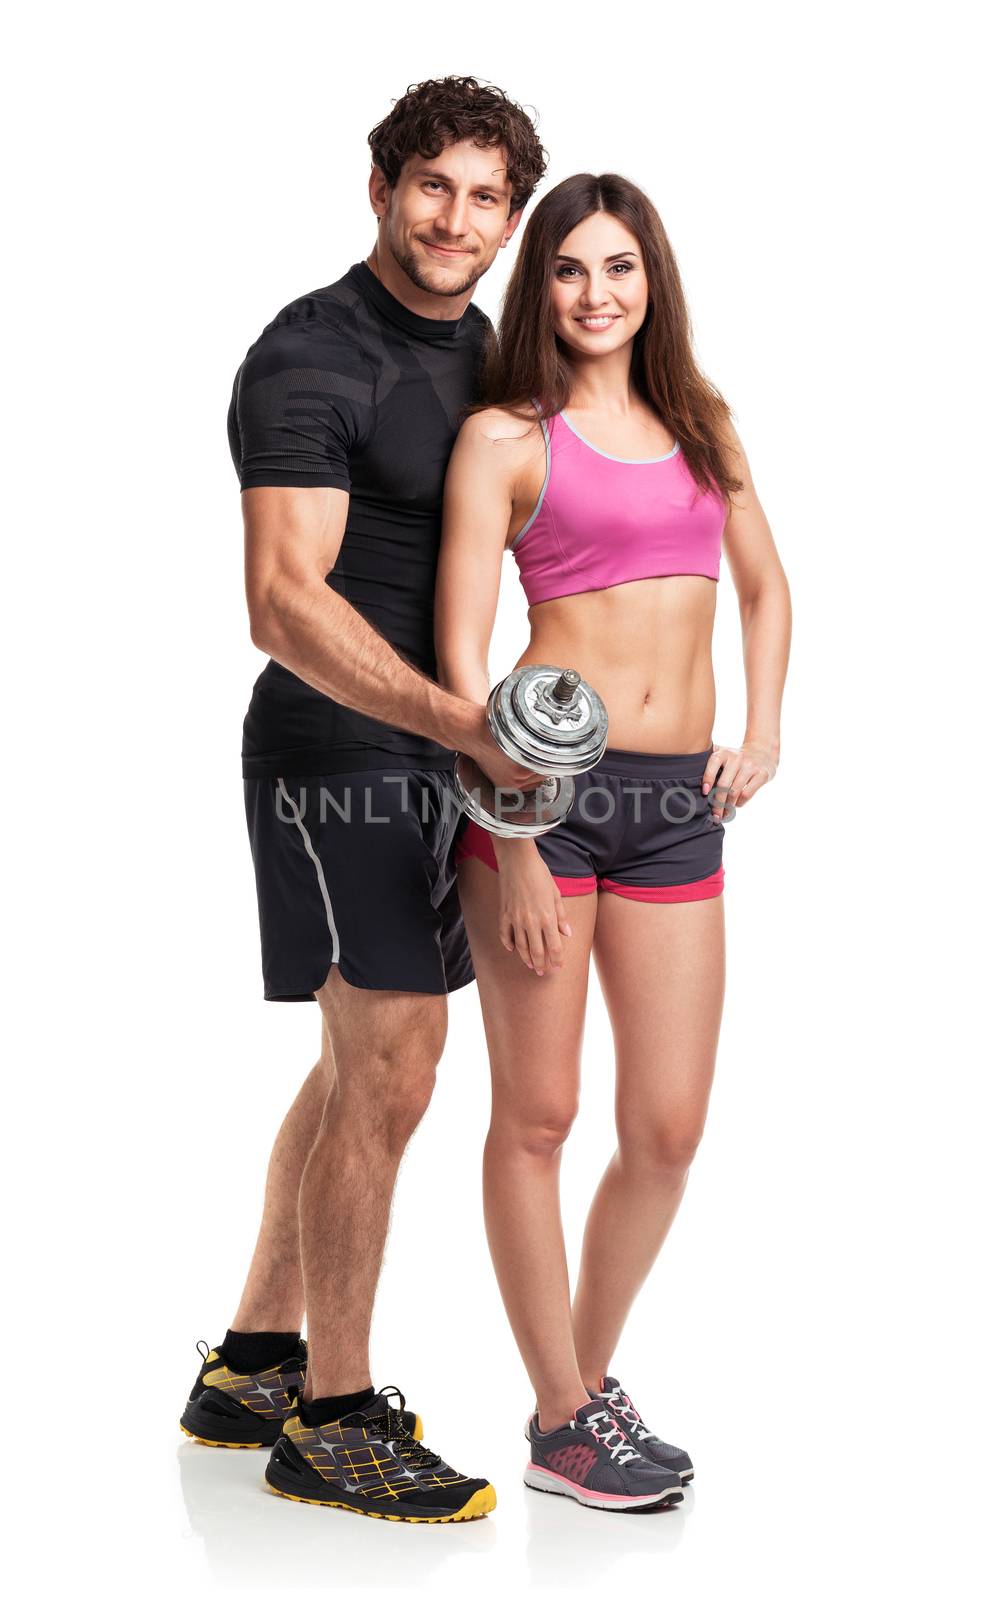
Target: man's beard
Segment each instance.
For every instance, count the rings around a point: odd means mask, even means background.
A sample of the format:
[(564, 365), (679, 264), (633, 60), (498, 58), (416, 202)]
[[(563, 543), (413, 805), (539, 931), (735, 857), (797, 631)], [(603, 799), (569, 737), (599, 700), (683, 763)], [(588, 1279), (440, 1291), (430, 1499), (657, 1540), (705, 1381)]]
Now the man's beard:
[(439, 284), (428, 280), (416, 253), (399, 250), (391, 243), (391, 253), (400, 268), (415, 285), (424, 292), (445, 297), (455, 297), (468, 292), (475, 287), (486, 268), (475, 271), (458, 286), (446, 288)]

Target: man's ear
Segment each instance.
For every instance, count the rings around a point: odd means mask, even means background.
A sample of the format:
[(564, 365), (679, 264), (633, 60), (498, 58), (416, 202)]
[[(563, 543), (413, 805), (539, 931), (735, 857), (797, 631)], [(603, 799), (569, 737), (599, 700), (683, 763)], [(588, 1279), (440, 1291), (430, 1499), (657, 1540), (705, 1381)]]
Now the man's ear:
[(372, 209), (377, 216), (382, 218), (388, 208), (391, 186), (386, 176), (375, 164), (371, 170), (368, 183), (369, 196)]
[(515, 232), (522, 218), (525, 207), (518, 210), (512, 213), (507, 220), (506, 229), (500, 247), (505, 247)]

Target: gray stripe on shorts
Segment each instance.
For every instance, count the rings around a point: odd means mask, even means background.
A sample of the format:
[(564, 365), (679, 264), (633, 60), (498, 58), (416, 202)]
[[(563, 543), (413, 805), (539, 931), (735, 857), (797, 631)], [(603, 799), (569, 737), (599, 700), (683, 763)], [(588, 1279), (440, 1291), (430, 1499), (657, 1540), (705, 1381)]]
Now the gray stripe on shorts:
[(287, 789), (284, 780), (279, 777), (278, 784), (283, 797), (290, 807), (309, 856), (314, 863), (319, 887), (324, 906), (327, 923), (332, 943), (331, 963), (337, 965), (340, 954), (339, 939), (333, 916), (332, 908), (321, 862), (314, 849), (302, 817)]

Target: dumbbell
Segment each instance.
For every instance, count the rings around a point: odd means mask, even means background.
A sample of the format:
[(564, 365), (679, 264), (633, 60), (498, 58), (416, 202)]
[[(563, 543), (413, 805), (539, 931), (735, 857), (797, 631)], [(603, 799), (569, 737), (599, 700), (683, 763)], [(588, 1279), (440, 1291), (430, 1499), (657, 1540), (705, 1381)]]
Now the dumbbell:
[(574, 799), (573, 777), (591, 769), (602, 757), (606, 747), (608, 719), (603, 702), (575, 670), (529, 664), (513, 672), (490, 692), (487, 708), (489, 729), (502, 752), (517, 764), (544, 775), (545, 781), (530, 791), (497, 788), (469, 755), (459, 754), (454, 767), (454, 783), (463, 813), (497, 836), (512, 838), (532, 838), (551, 830), (567, 816)]

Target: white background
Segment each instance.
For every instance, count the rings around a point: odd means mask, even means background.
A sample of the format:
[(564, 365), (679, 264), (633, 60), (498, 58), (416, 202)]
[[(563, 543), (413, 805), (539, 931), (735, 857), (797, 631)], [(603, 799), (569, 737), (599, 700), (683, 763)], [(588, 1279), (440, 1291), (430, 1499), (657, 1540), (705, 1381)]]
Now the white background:
[[(623, 1593), (639, 1582), (682, 1597), (996, 1594), (1002, 1441), (995, 1201), (1002, 1107), (997, 1009), (999, 560), (999, 259), (993, 252), (995, 92), (989, 7), (736, 5), (273, 6), (38, 6), (5, 51), (7, 190), (4, 555), (7, 1124), (7, 1506), (21, 1502), (7, 1560), (24, 1562), (20, 1593), (403, 1588), (440, 1595), (529, 1588)], [(239, 768), (240, 723), (260, 660), (246, 636), (237, 489), (224, 432), (232, 376), (246, 349), (283, 303), (338, 276), (371, 248), (366, 135), (410, 81), (472, 71), (538, 110), (553, 183), (576, 170), (619, 170), (645, 186), (664, 216), (688, 289), (700, 361), (730, 401), (793, 588), (796, 626), (779, 776), (727, 833), (729, 987), (712, 1115), (679, 1221), (627, 1330), (616, 1364), (652, 1424), (693, 1451), (699, 1473), (684, 1510), (653, 1519), (600, 1516), (522, 1488), (527, 1385), (494, 1288), (480, 1227), (479, 1154), (489, 1089), (475, 989), (456, 997), (438, 1095), (406, 1158), (378, 1309), (374, 1377), (403, 1387), (437, 1449), (498, 1486), (496, 1516), (466, 1527), (406, 1528), (287, 1504), (261, 1491), (262, 1454), (202, 1450), (182, 1440), (176, 1420), (198, 1366), (194, 1340), (221, 1338), (243, 1282), (272, 1135), (317, 1046), (315, 1008), (264, 1005)], [(590, 1014), (582, 1109), (563, 1175), (570, 1248), (611, 1147), (611, 1046), (598, 998)], [(745, 709), (736, 599), (723, 577), (715, 644), (721, 742), (740, 739)], [(525, 638), (524, 607), (509, 570), (492, 665), (505, 671)], [(478, 303), (494, 314), (512, 252), (482, 281)]]

